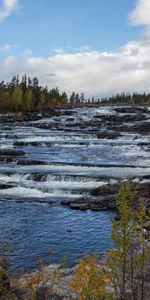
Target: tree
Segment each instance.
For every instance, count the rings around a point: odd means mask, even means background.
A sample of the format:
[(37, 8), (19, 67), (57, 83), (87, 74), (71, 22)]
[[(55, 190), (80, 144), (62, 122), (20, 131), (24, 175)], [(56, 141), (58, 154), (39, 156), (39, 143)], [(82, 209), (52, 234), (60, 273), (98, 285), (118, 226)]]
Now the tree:
[(70, 103), (73, 107), (75, 103), (75, 93), (74, 91), (70, 97)]
[(75, 104), (78, 105), (80, 104), (80, 97), (78, 93), (75, 95)]
[(14, 89), (12, 97), (12, 104), (15, 111), (16, 112), (18, 112), (20, 110), (22, 105), (22, 101), (23, 93), (21, 88), (16, 86)]
[(105, 297), (106, 295), (105, 283), (107, 278), (105, 273), (101, 266), (100, 265), (98, 257), (95, 253), (91, 256), (89, 255), (85, 255), (83, 259), (79, 259), (77, 269), (71, 283), (71, 287), (73, 291), (77, 294), (79, 300), (89, 300), (104, 299), (104, 295)]
[(81, 103), (84, 103), (85, 102), (85, 98), (84, 93), (81, 93), (80, 99)]
[(66, 105), (68, 101), (68, 97), (66, 93), (64, 91), (61, 96), (62, 100), (60, 101), (62, 101), (62, 105)]
[[(120, 217), (120, 220), (116, 221), (112, 218), (112, 239), (114, 243), (115, 249), (111, 248), (106, 255), (106, 264), (110, 270), (109, 274), (109, 278), (115, 292), (116, 299), (121, 300), (125, 300), (132, 299), (137, 300), (139, 299), (146, 300), (145, 293), (144, 284), (147, 272), (147, 266), (149, 251), (149, 247), (145, 239), (144, 234), (143, 218), (145, 214), (144, 209), (143, 211), (142, 206), (137, 203), (137, 191), (135, 188), (133, 191), (133, 184), (124, 181), (121, 185), (118, 196), (116, 200)], [(134, 206), (136, 201), (136, 208)]]
[[(146, 290), (146, 285), (145, 287), (146, 281), (146, 277), (148, 274), (148, 270), (147, 265), (148, 267), (148, 262), (150, 255), (150, 246), (146, 238), (144, 225), (144, 221), (146, 216), (146, 209), (144, 206), (142, 201), (140, 200), (139, 199), (139, 204), (136, 210), (136, 216), (138, 224), (138, 231), (137, 238), (137, 242), (136, 246), (138, 250), (136, 253), (135, 262), (136, 268), (138, 272), (140, 275), (140, 280), (138, 281), (138, 285), (137, 287), (140, 294), (140, 299), (142, 300), (147, 299)], [(135, 300), (137, 299), (135, 298), (134, 298)], [(135, 296), (136, 298), (136, 293)]]
[(27, 78), (26, 73), (23, 77), (22, 75), (22, 80), (20, 86), (24, 94), (26, 92), (27, 88)]
[(33, 109), (34, 102), (34, 98), (32, 90), (28, 89), (25, 93), (23, 97), (23, 110), (26, 111), (32, 111)]

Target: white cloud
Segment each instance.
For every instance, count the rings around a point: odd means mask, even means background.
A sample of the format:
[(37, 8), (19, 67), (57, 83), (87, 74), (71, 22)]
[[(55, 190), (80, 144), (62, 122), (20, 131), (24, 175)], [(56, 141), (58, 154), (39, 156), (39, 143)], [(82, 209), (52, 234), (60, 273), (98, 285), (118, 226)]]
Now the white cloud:
[(2, 4), (0, 8), (0, 22), (3, 22), (5, 19), (6, 18), (10, 15), (12, 14), (12, 12), (18, 8), (18, 0), (2, 0)]
[(17, 47), (18, 47), (18, 45), (14, 45), (6, 43), (6, 44), (1, 47), (0, 46), (0, 51), (3, 52), (5, 52)]
[(29, 48), (25, 48), (23, 52), (22, 53), (23, 56), (26, 57), (33, 55), (32, 54), (32, 50)]
[(0, 81), (6, 80), (7, 82), (14, 74), (14, 73), (16, 74), (15, 70), (16, 72), (18, 69), (18, 65), (15, 57), (11, 55), (7, 57), (2, 61), (0, 63), (1, 74), (0, 77)]
[(148, 91), (150, 90), (150, 41), (134, 41), (128, 43), (115, 52), (99, 52), (97, 51), (81, 52), (69, 54), (57, 54), (47, 57), (47, 58), (31, 56), (16, 61), (14, 57), (8, 57), (2, 65), (0, 63), (0, 69), (6, 71), (0, 75), (0, 80), (3, 80), (5, 75), (15, 73), (22, 74), (26, 72), (29, 76), (36, 76), (40, 78), (41, 84), (48, 85), (50, 88), (58, 86), (62, 92), (64, 90), (69, 94), (74, 90), (80, 93), (83, 91), (87, 96), (99, 96), (111, 95), (121, 91), (131, 92), (135, 91), (139, 92)]
[(62, 54), (64, 51), (65, 50), (61, 47), (55, 47), (57, 48), (53, 48), (51, 51), (51, 54)]
[(131, 12), (130, 16), (130, 20), (131, 24), (138, 25), (150, 25), (150, 0), (137, 0), (136, 2), (136, 6), (134, 10)]

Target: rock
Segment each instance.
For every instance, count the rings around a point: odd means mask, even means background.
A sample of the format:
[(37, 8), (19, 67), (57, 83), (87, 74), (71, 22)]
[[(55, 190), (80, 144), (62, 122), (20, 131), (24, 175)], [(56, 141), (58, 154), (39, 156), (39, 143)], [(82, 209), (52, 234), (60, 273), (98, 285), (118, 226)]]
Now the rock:
[(26, 143), (22, 141), (16, 141), (18, 142), (14, 142), (13, 145), (18, 147), (22, 147), (26, 145)]
[(72, 209), (78, 209), (83, 211), (89, 209), (89, 207), (88, 203), (82, 203), (84, 204), (78, 203), (70, 203), (69, 207)]
[(21, 156), (25, 155), (25, 152), (20, 150), (16, 150), (4, 149), (0, 149), (0, 155), (3, 156)]
[(74, 121), (74, 120), (73, 116), (72, 118), (67, 118), (66, 121), (68, 122), (72, 121), (70, 122)]
[(42, 115), (37, 114), (39, 113), (33, 112), (27, 112), (21, 113), (23, 112), (19, 112), (17, 113), (5, 114), (1, 115), (0, 123), (3, 124), (7, 123), (10, 124), (16, 123), (20, 124), (21, 122), (28, 121), (35, 121), (41, 119)]
[(126, 125), (119, 124), (119, 127), (117, 124), (113, 124), (113, 127), (112, 125), (110, 126), (109, 127), (110, 130), (113, 130), (121, 132), (134, 133), (142, 134), (147, 135), (149, 135), (150, 129), (150, 122), (146, 121), (148, 122), (143, 122), (142, 124), (142, 122), (138, 124), (130, 126)]
[(141, 142), (136, 145), (138, 146), (150, 146), (150, 142)]
[(8, 157), (2, 156), (0, 158), (0, 162), (6, 162), (4, 163), (8, 162), (12, 162), (16, 161), (16, 159)]
[(104, 115), (101, 117), (103, 121), (111, 123), (120, 123), (120, 124), (124, 122), (126, 122), (141, 121), (146, 120), (146, 116), (140, 113), (133, 115), (127, 115), (129, 114), (123, 115), (122, 116), (115, 114), (117, 115)]
[[(116, 198), (118, 191), (120, 187), (119, 183), (115, 184), (108, 184), (104, 185), (92, 190), (91, 192), (91, 196), (77, 198), (72, 200), (65, 200), (61, 201), (61, 205), (66, 205), (73, 209), (85, 210), (90, 209), (95, 211), (108, 210), (117, 210), (116, 203)], [(139, 195), (142, 200), (144, 204), (148, 209), (150, 205), (150, 187), (149, 183), (139, 183), (138, 185), (136, 183), (132, 183), (131, 189), (133, 189), (134, 190), (136, 186), (138, 186), (138, 190), (138, 194), (134, 201), (133, 206), (134, 208), (137, 204), (137, 202), (139, 198)], [(115, 217), (119, 220), (119, 216)], [(149, 208), (148, 211), (149, 213)]]
[(31, 174), (30, 177), (30, 179), (38, 182), (42, 182), (46, 181), (47, 177), (47, 174), (43, 174), (35, 173), (36, 174)]
[(61, 205), (68, 206), (70, 205), (72, 201), (70, 200), (62, 200), (61, 203)]
[(99, 132), (97, 135), (97, 138), (101, 139), (105, 138), (106, 139), (115, 139), (120, 136), (120, 133), (116, 132), (104, 131), (103, 132)]
[(147, 107), (140, 107), (136, 106), (133, 106), (129, 107), (118, 107), (114, 109), (116, 112), (121, 113), (148, 113), (149, 111)]
[(91, 193), (93, 196), (97, 196), (102, 195), (102, 196), (107, 195), (116, 194), (119, 188), (119, 184), (110, 185), (112, 184), (107, 184), (103, 186), (101, 186), (92, 190)]
[(94, 211), (98, 211), (107, 210), (109, 209), (105, 206), (102, 207), (97, 204), (98, 205), (94, 204), (91, 204), (90, 209)]
[(0, 184), (0, 190), (3, 189), (7, 189), (12, 188), (12, 185), (7, 184), (3, 183), (5, 184), (1, 183)]
[(48, 163), (44, 161), (30, 160), (23, 160), (21, 159), (17, 161), (17, 165), (47, 165)]

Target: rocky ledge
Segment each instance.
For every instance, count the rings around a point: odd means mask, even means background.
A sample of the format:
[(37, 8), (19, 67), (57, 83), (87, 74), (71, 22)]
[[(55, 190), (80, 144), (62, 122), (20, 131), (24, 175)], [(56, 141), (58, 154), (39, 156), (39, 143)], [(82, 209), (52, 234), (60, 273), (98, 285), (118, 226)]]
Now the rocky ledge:
[[(119, 183), (115, 183), (117, 184), (108, 184), (104, 185), (92, 190), (88, 196), (84, 197), (82, 197), (70, 200), (65, 200), (61, 201), (61, 205), (66, 205), (70, 207), (72, 209), (78, 209), (84, 211), (90, 209), (95, 211), (108, 210), (112, 210), (117, 209), (116, 204), (116, 197), (120, 187)], [(147, 208), (150, 209), (150, 186), (149, 182), (142, 182), (138, 184), (134, 183), (132, 185), (133, 190), (137, 185), (137, 199), (141, 196)]]

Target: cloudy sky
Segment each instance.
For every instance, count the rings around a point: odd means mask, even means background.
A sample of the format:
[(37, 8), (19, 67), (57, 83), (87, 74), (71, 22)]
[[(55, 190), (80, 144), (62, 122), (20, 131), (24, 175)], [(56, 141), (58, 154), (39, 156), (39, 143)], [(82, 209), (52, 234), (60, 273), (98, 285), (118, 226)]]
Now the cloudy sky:
[(40, 83), (46, 85), (50, 88), (58, 86), (60, 90), (70, 93), (74, 90), (79, 93), (84, 92), (86, 96), (93, 96), (98, 97), (115, 94), (123, 91), (127, 92), (138, 91), (136, 92), (150, 91), (150, 0), (43, 0), (0, 0), (0, 81), (4, 80), (9, 81), (14, 74), (21, 74), (26, 73), (30, 76), (36, 76), (40, 79)]

